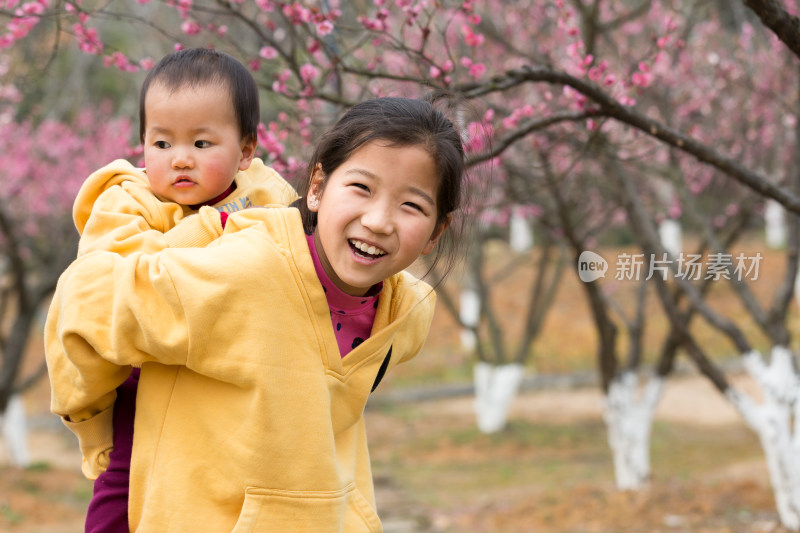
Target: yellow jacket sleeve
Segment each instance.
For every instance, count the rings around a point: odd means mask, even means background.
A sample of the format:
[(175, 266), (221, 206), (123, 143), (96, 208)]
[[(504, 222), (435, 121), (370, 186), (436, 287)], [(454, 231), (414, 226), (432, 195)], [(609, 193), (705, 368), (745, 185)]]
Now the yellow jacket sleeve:
[[(296, 192), (279, 174), (256, 158), (248, 170), (239, 172), (236, 177), (237, 191), (214, 208), (205, 206), (192, 216), (188, 207), (159, 199), (152, 192), (145, 172), (124, 160), (117, 160), (94, 172), (83, 184), (74, 203), (73, 216), (76, 227), (82, 235), (79, 246), (79, 257), (95, 251), (107, 251), (126, 256), (137, 252), (154, 253), (169, 247), (205, 247), (223, 232), (217, 209), (231, 212), (248, 207), (262, 205), (287, 205), (297, 198)], [(78, 371), (60, 377), (57, 371), (51, 369), (51, 388), (54, 411), (61, 415), (64, 423), (77, 437), (83, 457), (82, 470), (92, 480), (107, 467), (109, 453), (113, 444), (113, 429), (110, 423), (116, 388), (126, 377), (131, 367), (114, 368), (98, 363), (100, 379), (89, 379)], [(53, 344), (48, 358), (54, 369), (74, 355), (61, 352), (62, 346)], [(90, 360), (93, 346), (82, 346), (75, 356), (79, 359)], [(85, 370), (91, 374), (93, 366)]]
[(73, 219), (78, 230), (81, 234), (78, 256), (100, 250), (126, 255), (135, 252), (153, 253), (169, 246), (163, 234), (182, 220), (187, 211), (177, 203), (160, 201), (150, 189), (145, 173), (124, 160), (117, 160), (93, 173), (83, 184), (76, 198), (73, 209)]

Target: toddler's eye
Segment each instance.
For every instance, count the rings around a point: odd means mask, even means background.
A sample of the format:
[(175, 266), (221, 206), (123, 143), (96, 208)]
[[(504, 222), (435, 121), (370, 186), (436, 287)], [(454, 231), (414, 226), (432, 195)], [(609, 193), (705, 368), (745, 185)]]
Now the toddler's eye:
[(195, 147), (200, 148), (207, 148), (211, 146), (211, 142), (203, 140), (199, 140), (195, 142)]
[(165, 141), (156, 141), (154, 144), (154, 146), (160, 149), (166, 149), (170, 147), (169, 143)]

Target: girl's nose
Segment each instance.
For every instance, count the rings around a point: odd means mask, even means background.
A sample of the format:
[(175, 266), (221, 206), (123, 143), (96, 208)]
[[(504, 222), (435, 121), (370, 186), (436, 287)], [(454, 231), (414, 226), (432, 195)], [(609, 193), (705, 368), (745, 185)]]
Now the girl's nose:
[(394, 226), (390, 210), (388, 207), (378, 203), (373, 203), (362, 215), (361, 222), (364, 227), (377, 234), (388, 234), (392, 233)]

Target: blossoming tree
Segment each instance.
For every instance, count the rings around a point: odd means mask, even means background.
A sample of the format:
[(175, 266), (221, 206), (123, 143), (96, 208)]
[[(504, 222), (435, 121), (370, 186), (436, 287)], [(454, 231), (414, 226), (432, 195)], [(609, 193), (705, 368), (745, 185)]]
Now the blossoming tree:
[[(661, 253), (663, 238), (688, 218), (687, 199), (705, 205), (693, 228), (713, 228), (705, 249), (718, 252), (726, 246), (715, 225), (739, 215), (724, 200), (733, 191), (755, 204), (770, 198), (795, 215), (800, 213), (800, 195), (781, 176), (795, 147), (796, 108), (783, 88), (794, 87), (800, 48), (794, 3), (775, 0), (691, 3), (674, 0), (551, 0), (478, 1), (382, 0), (351, 2), (280, 2), (272, 0), (191, 0), (139, 1), (6, 0), (0, 3), (0, 16), (6, 15), (0, 46), (12, 50), (33, 37), (55, 43), (69, 42), (113, 68), (132, 73), (151, 66), (155, 57), (176, 46), (211, 45), (231, 51), (248, 63), (265, 93), (265, 122), (258, 137), (267, 161), (286, 175), (301, 167), (302, 154), (318, 130), (351, 104), (373, 95), (446, 93), (465, 139), (474, 178), (485, 187), (478, 210), (514, 206), (529, 212), (556, 237), (582, 229), (569, 244), (576, 260), (581, 249), (604, 237), (602, 220), (657, 228), (636, 238), (643, 250)], [(609, 432), (618, 434), (637, 400), (630, 385), (635, 365), (619, 364), (608, 298), (588, 283), (586, 293), (597, 319), (599, 376), (608, 401)], [(729, 396), (730, 387), (688, 333), (686, 325), (696, 313), (713, 322), (698, 288), (669, 293), (658, 283), (659, 296), (671, 317), (671, 332), (656, 368), (659, 380), (668, 374), (678, 346)], [(149, 37), (123, 46), (116, 37), (121, 28), (132, 26)], [(797, 507), (778, 506), (785, 525), (798, 529)], [(543, 203), (570, 208), (570, 219), (560, 218)], [(646, 434), (652, 417), (646, 412), (633, 433)], [(645, 410), (651, 413), (660, 388), (656, 381)], [(679, 254), (681, 239), (671, 239), (665, 251)], [(519, 177), (535, 192), (534, 196), (520, 194)], [(593, 225), (575, 225), (585, 213), (593, 213)], [(648, 472), (637, 469), (632, 485), (638, 485)], [(635, 319), (627, 321), (633, 333), (645, 325)], [(796, 503), (798, 482), (786, 498)], [(737, 348), (752, 354), (750, 343), (738, 343)], [(788, 395), (788, 406), (798, 407), (796, 395)], [(692, 306), (676, 307), (679, 301), (691, 301)], [(776, 336), (776, 347), (786, 339)]]
[(111, 159), (128, 155), (132, 130), (130, 120), (109, 118), (108, 109), (86, 110), (69, 123), (53, 120), (16, 122), (10, 106), (18, 96), (14, 90), (6, 87), (7, 105), (0, 107), (0, 180), (3, 184), (0, 205), (0, 353), (0, 416), (4, 439), (15, 462), (24, 466), (28, 460), (25, 438), (25, 416), (19, 394), (46, 372), (43, 356), (36, 366), (23, 370), (23, 360), (33, 334), (42, 327), (46, 308), (59, 276), (74, 258), (77, 250), (77, 235), (71, 217), (71, 206), (80, 184), (94, 170)]

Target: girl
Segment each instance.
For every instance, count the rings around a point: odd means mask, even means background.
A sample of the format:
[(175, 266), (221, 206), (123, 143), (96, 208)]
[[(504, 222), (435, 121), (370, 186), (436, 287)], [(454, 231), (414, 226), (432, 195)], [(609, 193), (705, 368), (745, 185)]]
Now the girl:
[[(118, 365), (142, 364), (135, 424), (129, 509), (132, 531), (379, 532), (363, 415), (368, 396), (388, 369), (415, 356), (421, 349), (431, 323), (435, 297), (431, 287), (403, 271), (422, 254), (432, 253), (451, 227), (460, 202), (464, 160), (460, 136), (449, 121), (425, 101), (385, 97), (353, 106), (322, 139), (310, 163), (300, 208), (251, 209), (229, 215), (223, 236), (207, 248), (169, 249), (150, 255), (97, 252), (78, 259), (62, 276), (48, 316), (46, 342), (51, 379), (75, 382), (77, 397), (89, 396)], [(219, 227), (219, 213), (204, 206), (197, 215), (209, 229)], [(53, 406), (55, 413), (69, 408), (68, 403)]]

